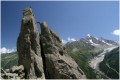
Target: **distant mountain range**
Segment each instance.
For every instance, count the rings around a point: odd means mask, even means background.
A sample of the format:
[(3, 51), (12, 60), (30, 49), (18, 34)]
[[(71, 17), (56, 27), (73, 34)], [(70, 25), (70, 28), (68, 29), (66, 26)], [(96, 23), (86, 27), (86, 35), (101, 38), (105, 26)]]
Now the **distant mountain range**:
[[(69, 42), (65, 45), (69, 45), (74, 46), (76, 45), (77, 48), (77, 45), (83, 44), (82, 45), (81, 47), (86, 47), (89, 46), (87, 47), (91, 46), (92, 50), (94, 48), (99, 48), (103, 49), (108, 47), (117, 46), (118, 46), (118, 43), (114, 41), (102, 38), (103, 37), (95, 37), (89, 34), (86, 34), (88, 35), (84, 38), (82, 38), (78, 41)], [(88, 46), (85, 46), (86, 45)]]
[(85, 42), (90, 44), (94, 46), (98, 46), (102, 45), (107, 46), (115, 46), (119, 44), (114, 41), (105, 39), (101, 37), (94, 37), (89, 34), (88, 33), (87, 37), (82, 40), (82, 41), (86, 41)]

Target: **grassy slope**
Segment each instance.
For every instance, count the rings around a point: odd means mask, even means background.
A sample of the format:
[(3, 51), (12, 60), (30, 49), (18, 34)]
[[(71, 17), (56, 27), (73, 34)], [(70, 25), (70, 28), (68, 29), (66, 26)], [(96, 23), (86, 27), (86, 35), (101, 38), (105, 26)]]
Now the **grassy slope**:
[[(91, 59), (97, 55), (102, 52), (101, 50), (97, 49), (92, 46), (89, 45), (85, 46), (87, 45), (81, 42), (79, 43), (67, 44), (66, 47), (66, 49), (69, 55), (76, 61), (79, 66), (84, 72), (87, 77), (87, 78), (92, 79), (96, 79), (105, 78), (105, 77), (95, 70), (89, 66), (89, 63), (88, 63), (90, 59)], [(77, 51), (73, 51), (74, 47), (75, 49), (77, 47), (78, 50)]]
[[(100, 74), (100, 73), (89, 66), (89, 63), (88, 62), (90, 60), (90, 58), (88, 58), (88, 55), (90, 55), (90, 54), (88, 54), (87, 53), (85, 54), (85, 53), (84, 54), (78, 53), (78, 52), (75, 53), (75, 52), (74, 53), (69, 52), (69, 54), (76, 61), (79, 66), (84, 72), (88, 79), (101, 79), (101, 78), (106, 78), (105, 76)], [(87, 55), (87, 56), (86, 56)]]
[(111, 78), (116, 79), (120, 78), (119, 77), (119, 48), (116, 48), (110, 52), (106, 54), (104, 59), (100, 64), (100, 68), (104, 73), (105, 71), (105, 74)]
[(1, 68), (6, 69), (8, 69), (12, 67), (13, 66), (17, 65), (18, 63), (17, 64), (18, 60), (17, 52), (15, 52), (11, 53), (1, 54)]

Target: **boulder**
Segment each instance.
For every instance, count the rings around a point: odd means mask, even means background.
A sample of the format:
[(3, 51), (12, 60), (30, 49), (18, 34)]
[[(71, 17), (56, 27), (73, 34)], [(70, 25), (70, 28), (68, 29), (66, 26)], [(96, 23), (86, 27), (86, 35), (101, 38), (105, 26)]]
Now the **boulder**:
[(5, 72), (2, 68), (1, 71), (1, 77), (4, 79), (24, 79), (25, 77), (24, 69), (23, 65), (19, 65), (21, 66), (14, 66), (10, 69), (6, 69)]
[(5, 70), (8, 74), (10, 71), (9, 69), (5, 69)]
[(15, 78), (19, 75), (15, 73), (6, 73), (6, 75), (8, 78), (8, 79), (12, 78), (17, 79)]
[(11, 73), (16, 73), (25, 71), (24, 70), (24, 69), (23, 65), (19, 65), (21, 66), (13, 66), (10, 70)]
[(36, 23), (33, 13), (31, 8), (25, 8), (23, 12), (23, 16), (21, 24), (21, 30), (19, 36), (17, 40), (17, 44), (18, 58), (18, 63), (19, 65), (23, 65), (24, 66), (25, 74), (25, 78), (30, 79), (34, 79), (39, 78), (44, 79), (45, 77), (44, 75), (43, 64), (41, 56), (41, 50), (39, 42), (39, 34)]
[(60, 39), (57, 35), (56, 33), (49, 29), (47, 24), (48, 23), (44, 22), (40, 24), (41, 28), (41, 33), (40, 37), (41, 43), (40, 41), (41, 47), (41, 52), (44, 62), (44, 64), (45, 70), (44, 70), (46, 78), (49, 79), (77, 79), (86, 78), (84, 72), (79, 68), (77, 64), (67, 53), (65, 49), (65, 46), (64, 48)]

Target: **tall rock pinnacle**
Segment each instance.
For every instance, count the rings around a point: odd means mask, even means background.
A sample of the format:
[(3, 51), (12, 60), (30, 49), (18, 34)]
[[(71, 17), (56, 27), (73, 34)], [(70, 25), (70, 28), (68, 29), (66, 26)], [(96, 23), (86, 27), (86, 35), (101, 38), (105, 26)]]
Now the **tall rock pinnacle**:
[(39, 34), (36, 23), (34, 16), (34, 15), (31, 8), (25, 8), (23, 12), (23, 16), (21, 24), (21, 29), (17, 42), (18, 60), (18, 65), (23, 65), (24, 69), (25, 77), (27, 79), (63, 79), (77, 79), (86, 78), (83, 71), (79, 68), (77, 64), (67, 53), (64, 46), (63, 46), (61, 41), (59, 37), (58, 37), (56, 33), (49, 29), (47, 23), (45, 22), (41, 22), (43, 23), (37, 22), (40, 24), (41, 28), (41, 32), (40, 36)]
[(44, 74), (43, 65), (42, 59), (41, 56), (41, 50), (39, 42), (39, 34), (36, 24), (34, 16), (31, 8), (25, 8), (23, 11), (23, 16), (21, 24), (21, 30), (18, 38), (17, 43), (18, 59), (19, 57), (18, 63), (19, 65), (23, 65), (25, 69), (25, 78), (33, 79), (38, 78), (45, 78)]
[(80, 69), (75, 61), (69, 56), (68, 56), (67, 52), (66, 52), (64, 47), (63, 47), (60, 39), (56, 34), (56, 33), (49, 29), (47, 24), (48, 23), (45, 22), (41, 23), (41, 33), (40, 37), (41, 41), (41, 50), (42, 48), (41, 54), (44, 55), (45, 66), (45, 70), (44, 71), (46, 75), (46, 78), (49, 79), (78, 79), (85, 78), (84, 72)]

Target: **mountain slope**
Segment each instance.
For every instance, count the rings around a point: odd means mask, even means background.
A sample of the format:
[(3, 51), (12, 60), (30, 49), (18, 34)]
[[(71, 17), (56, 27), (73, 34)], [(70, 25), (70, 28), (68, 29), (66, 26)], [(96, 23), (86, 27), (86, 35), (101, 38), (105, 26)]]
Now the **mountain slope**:
[(9, 53), (1, 54), (1, 68), (6, 69), (8, 69), (12, 67), (13, 66), (17, 65), (18, 63), (18, 57), (17, 52), (12, 52), (14, 53)]
[(95, 79), (106, 78), (105, 76), (101, 74), (97, 71), (92, 68), (88, 65), (90, 60), (96, 56), (100, 53), (106, 48), (114, 46), (117, 46), (118, 44), (116, 42), (102, 38), (94, 37), (89, 34), (84, 38), (81, 38), (79, 41), (69, 42), (65, 45), (67, 51), (70, 56), (77, 62), (79, 66), (85, 73), (87, 77), (87, 78), (91, 79)]
[(100, 49), (98, 49), (91, 45), (86, 43), (85, 42), (80, 40), (81, 41), (70, 42), (72, 43), (67, 43), (65, 46), (68, 53), (77, 63), (81, 69), (86, 73), (84, 74), (88, 77), (86, 78), (93, 79), (101, 79), (99, 78), (103, 77), (106, 78), (104, 76), (99, 74), (98, 72), (93, 69), (88, 65), (88, 61), (94, 57), (98, 54), (102, 52), (102, 50)]
[(101, 65), (99, 65), (101, 70), (108, 76), (111, 78), (116, 79), (120, 78), (119, 77), (119, 48), (120, 47), (116, 48), (110, 52), (108, 52), (105, 56), (104, 60), (99, 64)]
[(88, 53), (89, 54), (85, 53), (87, 54), (83, 54), (78, 52), (72, 52), (70, 53), (69, 51), (69, 55), (76, 61), (79, 66), (84, 72), (88, 79), (98, 79), (105, 78), (104, 75), (102, 75), (98, 72), (91, 68), (88, 64), (88, 62), (90, 58), (87, 57), (92, 55)]
[(67, 48), (66, 46), (66, 50), (67, 49), (69, 55), (76, 61), (80, 68), (84, 71), (86, 76), (88, 77), (86, 78), (93, 79), (100, 79), (101, 77), (104, 78), (102, 77), (106, 78), (104, 76), (99, 74), (100, 73), (96, 71), (90, 67), (88, 61), (89, 63), (90, 58), (91, 59), (98, 54), (102, 52), (103, 51), (96, 52), (93, 50), (87, 50), (85, 47), (82, 51), (82, 49), (79, 51), (74, 51), (74, 52), (68, 49)]

